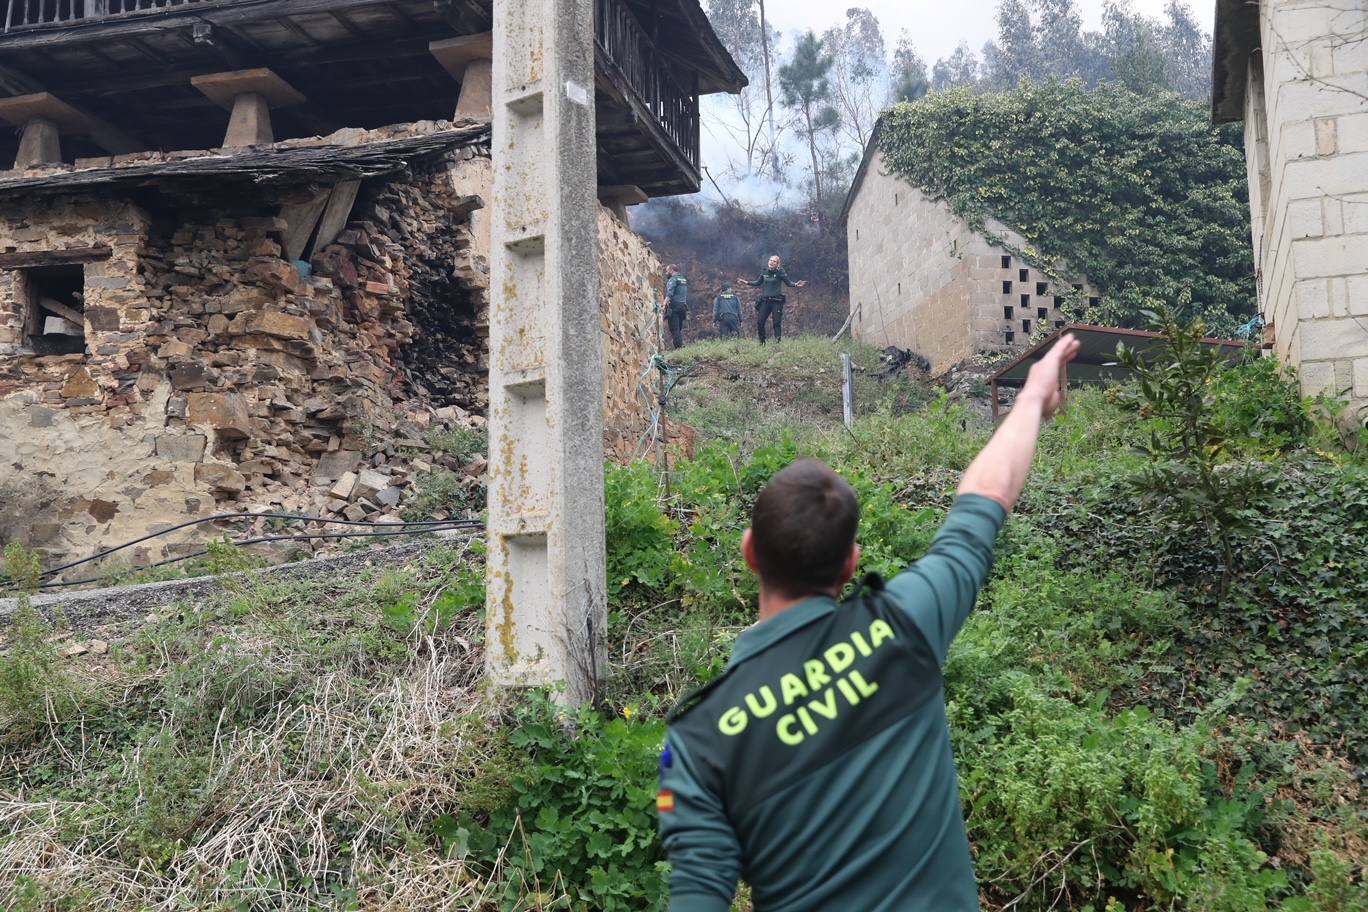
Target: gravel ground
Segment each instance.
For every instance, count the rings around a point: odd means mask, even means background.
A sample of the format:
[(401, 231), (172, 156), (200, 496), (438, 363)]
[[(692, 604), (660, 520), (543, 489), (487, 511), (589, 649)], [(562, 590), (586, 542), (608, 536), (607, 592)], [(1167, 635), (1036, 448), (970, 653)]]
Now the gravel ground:
[[(223, 591), (222, 581), (249, 578), (262, 582), (313, 579), (353, 574), (378, 566), (401, 566), (430, 551), (450, 544), (454, 538), (469, 538), (469, 533), (461, 532), (448, 537), (435, 535), (415, 542), (292, 563), (220, 577), (206, 577), (34, 596), (32, 602), (51, 622), (59, 612), (74, 631), (112, 623), (142, 618), (158, 609), (174, 603), (211, 597)], [(0, 602), (0, 628), (8, 626), (17, 608), (17, 599), (4, 597)]]

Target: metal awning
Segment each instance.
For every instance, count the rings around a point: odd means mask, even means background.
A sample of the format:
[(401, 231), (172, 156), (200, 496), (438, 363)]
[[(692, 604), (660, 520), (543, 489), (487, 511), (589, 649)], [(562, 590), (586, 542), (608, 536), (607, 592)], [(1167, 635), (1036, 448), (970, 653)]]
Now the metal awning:
[[(1116, 346), (1121, 343), (1144, 359), (1163, 337), (1162, 333), (1088, 324), (1069, 324), (1057, 330), (1002, 367), (990, 377), (994, 419), (998, 416), (998, 390), (999, 386), (1018, 387), (1023, 386), (1031, 368), (1063, 334), (1073, 334), (1080, 343), (1079, 353), (1061, 378), (1061, 390), (1069, 384), (1096, 383), (1126, 380), (1131, 372), (1116, 362)], [(1249, 344), (1239, 340), (1207, 338), (1202, 340), (1202, 346), (1228, 349), (1228, 360), (1235, 360)]]

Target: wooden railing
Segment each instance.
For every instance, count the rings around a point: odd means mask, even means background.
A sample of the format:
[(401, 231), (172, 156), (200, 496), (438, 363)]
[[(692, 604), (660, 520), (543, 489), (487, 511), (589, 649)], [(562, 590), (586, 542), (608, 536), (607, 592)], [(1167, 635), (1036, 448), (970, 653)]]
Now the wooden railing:
[(699, 105), (697, 92), (687, 90), (678, 84), (666, 62), (642, 29), (636, 18), (622, 0), (595, 0), (595, 33), (599, 51), (621, 73), (636, 101), (645, 107), (667, 136), (696, 169), (699, 164)]
[(110, 18), (162, 11), (198, 3), (218, 2), (218, 0), (7, 0), (5, 31), (16, 29)]

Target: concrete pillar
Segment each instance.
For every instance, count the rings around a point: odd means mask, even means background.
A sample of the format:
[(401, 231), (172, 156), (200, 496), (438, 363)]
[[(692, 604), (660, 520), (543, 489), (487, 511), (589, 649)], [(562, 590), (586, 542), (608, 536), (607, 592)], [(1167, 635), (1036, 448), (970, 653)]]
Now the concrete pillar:
[(14, 167), (16, 171), (48, 164), (53, 164), (62, 162), (60, 143), (60, 132), (57, 124), (46, 118), (37, 117), (28, 121), (23, 127), (18, 152)]
[(234, 99), (229, 124), (223, 144), (223, 148), (241, 148), (256, 145), (268, 144), (274, 142), (269, 102), (263, 95), (252, 92), (237, 95)]
[(592, 0), (502, 0), (494, 5), (492, 89), (494, 182), (492, 196), (489, 522), (487, 534), (487, 660), (490, 677), (502, 685), (531, 686), (565, 683), (565, 699), (576, 704), (593, 699), (605, 656), (606, 598), (603, 481), (602, 353), (597, 287), (597, 228)]
[(465, 66), (454, 120), (490, 120), (492, 99), (492, 60), (474, 60)]

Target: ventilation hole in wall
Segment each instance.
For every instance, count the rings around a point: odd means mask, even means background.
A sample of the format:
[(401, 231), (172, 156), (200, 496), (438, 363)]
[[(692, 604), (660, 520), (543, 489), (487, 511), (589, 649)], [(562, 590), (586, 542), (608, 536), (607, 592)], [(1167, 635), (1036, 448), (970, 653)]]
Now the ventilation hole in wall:
[(1019, 272), (1019, 280), (1023, 282), (1029, 282), (1029, 269), (1021, 269)]
[(1022, 322), (1022, 331), (1025, 333), (1030, 333), (1031, 329), (1031, 320), (1025, 318)]
[(1043, 282), (1038, 282), (1036, 285), (1036, 294), (1039, 296), (1046, 296), (1048, 289), (1047, 283)]
[(1014, 308), (1009, 305), (1003, 307), (1004, 315), (1004, 319), (1009, 320), (1014, 319)]
[(899, 281), (897, 284), (897, 294), (901, 296), (901, 284)]
[(1063, 328), (1066, 323), (1062, 320), (1056, 320), (1054, 323), (1054, 327), (1057, 329)]
[(1004, 332), (1005, 343), (1009, 345), (1013, 344), (1015, 340), (1015, 333), (1011, 331)]
[(1003, 269), (1010, 269), (1012, 264), (1012, 258), (1009, 256), (1003, 256), (1001, 259), (1001, 265)]
[(1090, 307), (1095, 307), (1099, 306), (1100, 302), (1100, 297), (1093, 296), (1088, 298)]
[(895, 206), (899, 204), (899, 195), (895, 192), (894, 196), (894, 200)]
[(1082, 291), (1083, 289), (1082, 284), (1075, 283), (1072, 287), (1076, 291)]
[(1061, 296), (1055, 296), (1053, 300), (1053, 304), (1056, 309), (1061, 308), (1064, 302), (1064, 298)]
[(860, 238), (860, 231), (857, 227), (856, 232), (856, 240), (858, 241)]
[(1037, 317), (1041, 319), (1048, 319), (1048, 311), (1046, 307), (1037, 308)]
[(1002, 290), (1003, 294), (1011, 294), (1013, 290), (1013, 283), (1010, 281), (1004, 281), (1002, 284)]
[(1023, 294), (1020, 298), (1020, 306), (1028, 309), (1031, 305), (1031, 296), (1028, 294)]

